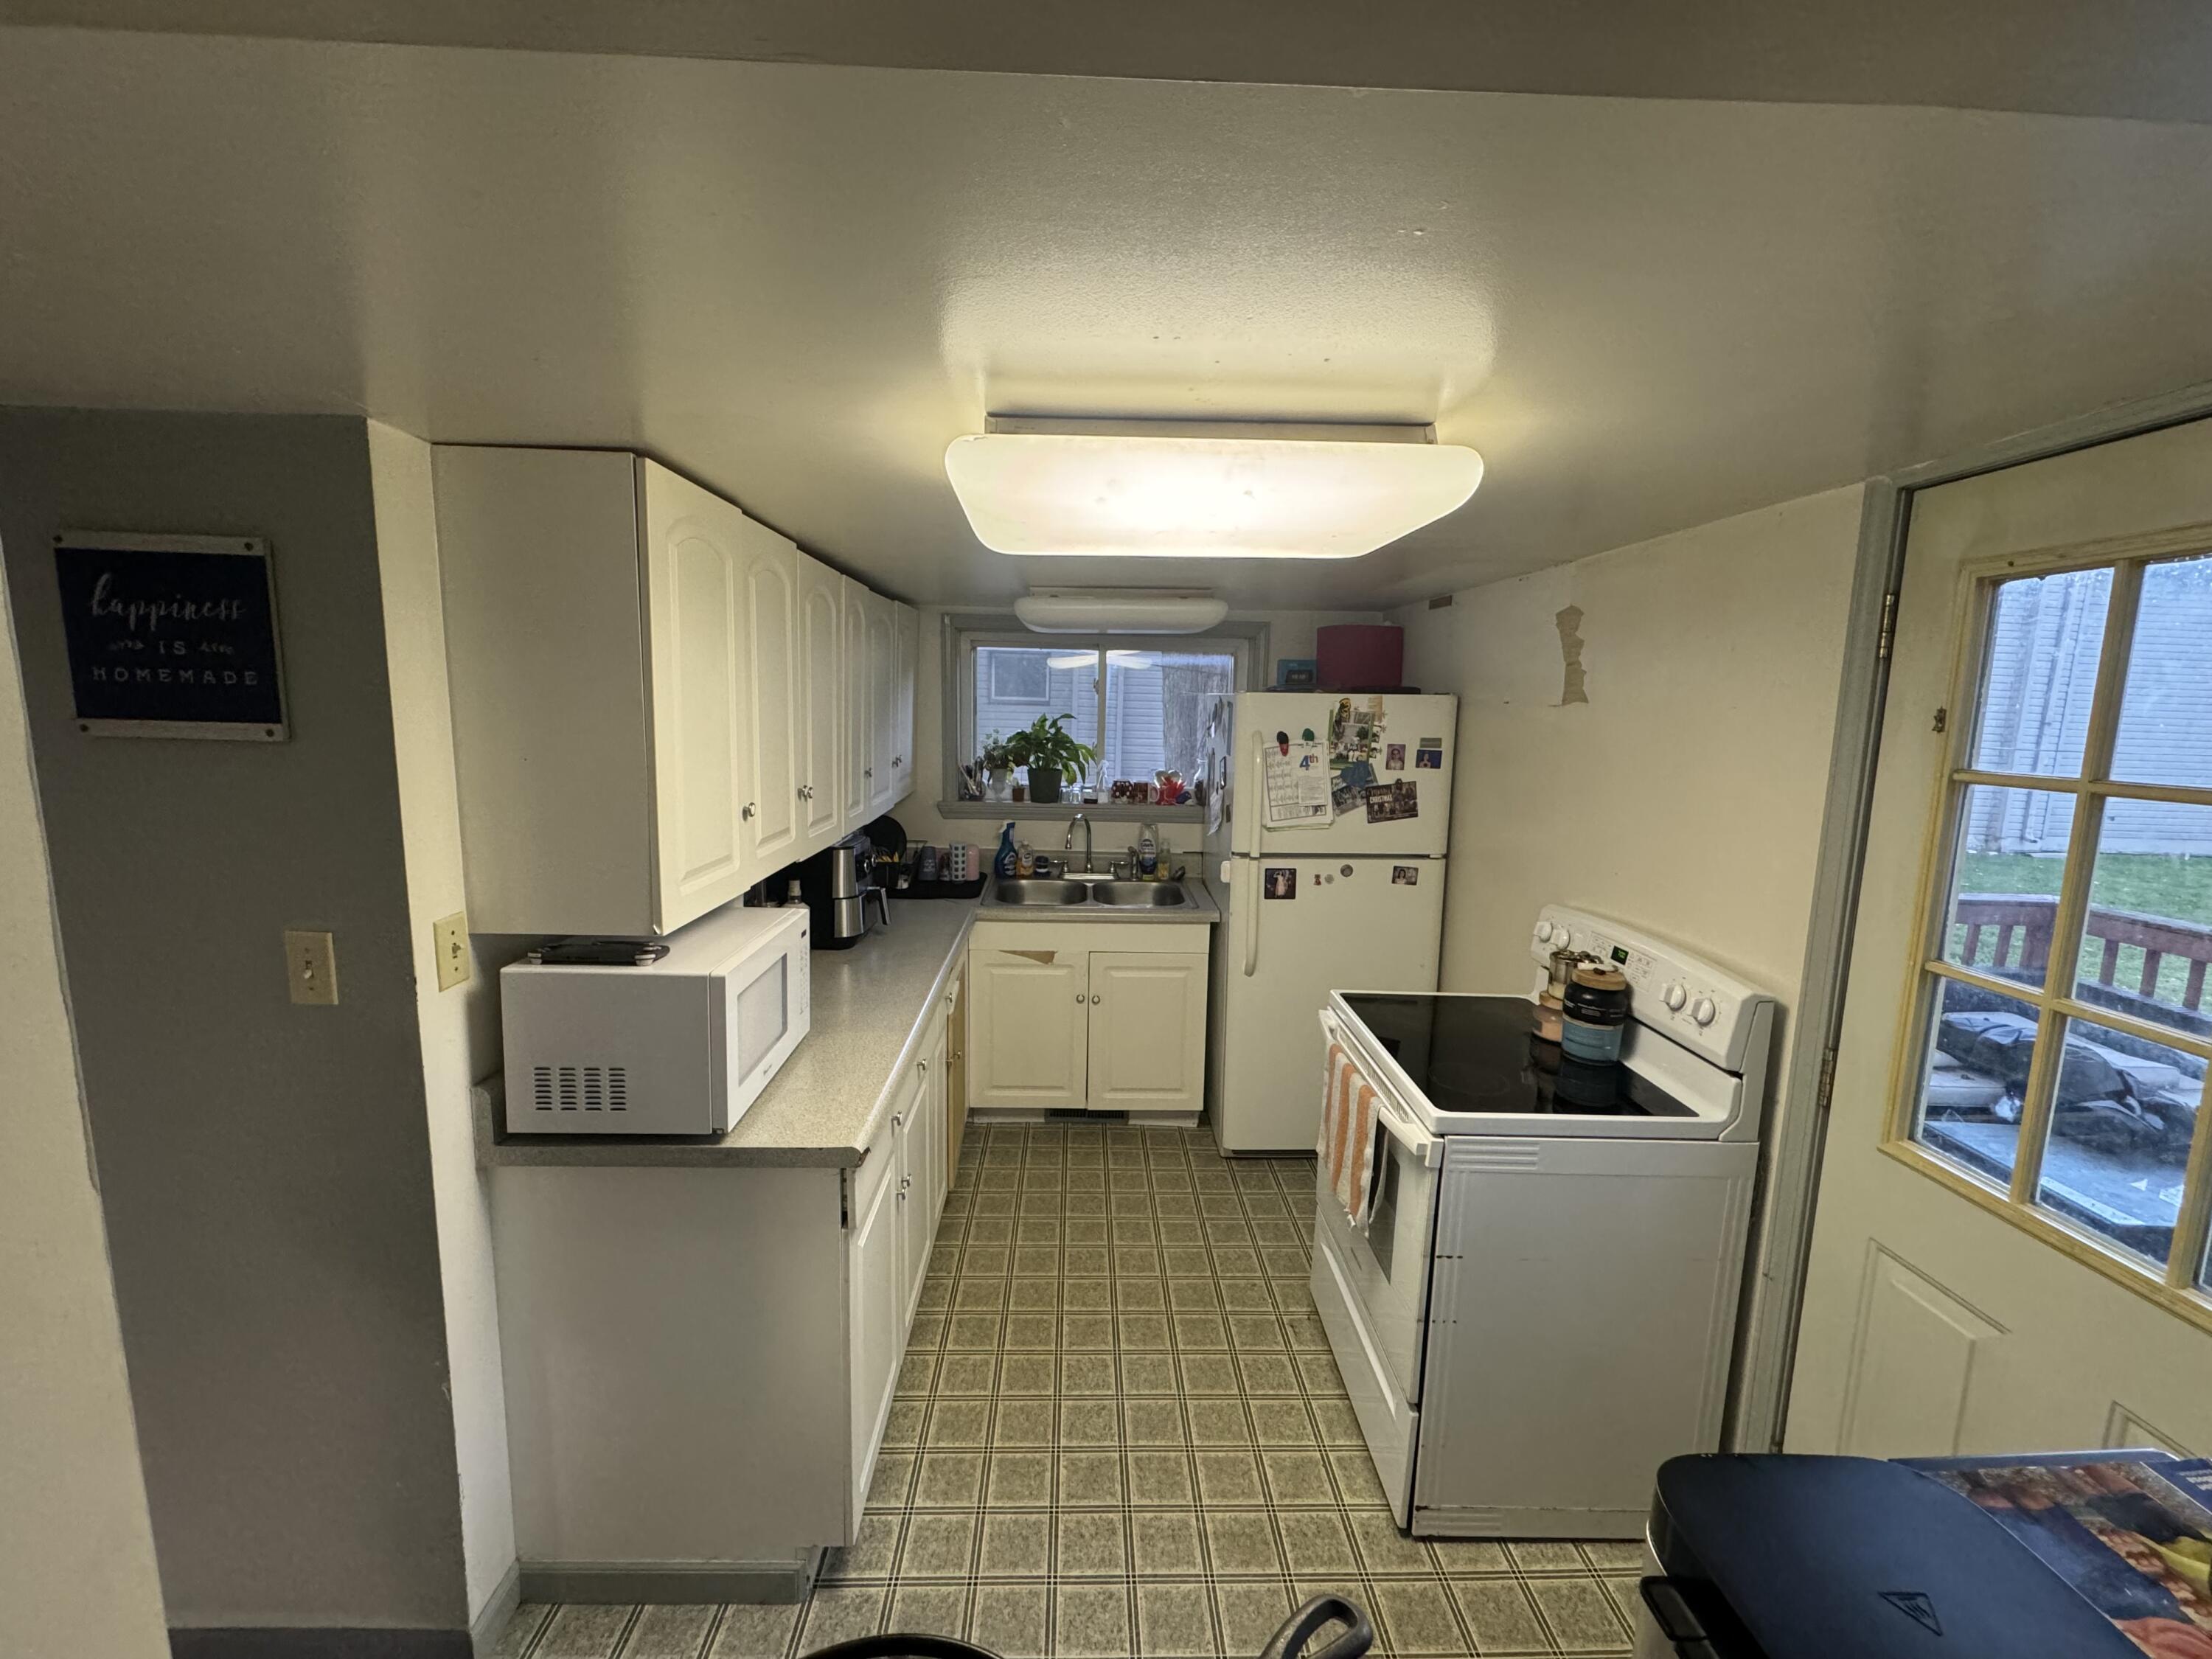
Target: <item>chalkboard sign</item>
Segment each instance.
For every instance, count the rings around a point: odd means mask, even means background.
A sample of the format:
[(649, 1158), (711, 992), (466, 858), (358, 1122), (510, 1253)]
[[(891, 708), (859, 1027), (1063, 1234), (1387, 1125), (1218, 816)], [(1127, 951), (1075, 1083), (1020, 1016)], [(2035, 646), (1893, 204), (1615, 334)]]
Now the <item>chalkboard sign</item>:
[(55, 556), (76, 713), (81, 730), (92, 735), (281, 741), (287, 738), (270, 549), (259, 539), (76, 532), (56, 537)]

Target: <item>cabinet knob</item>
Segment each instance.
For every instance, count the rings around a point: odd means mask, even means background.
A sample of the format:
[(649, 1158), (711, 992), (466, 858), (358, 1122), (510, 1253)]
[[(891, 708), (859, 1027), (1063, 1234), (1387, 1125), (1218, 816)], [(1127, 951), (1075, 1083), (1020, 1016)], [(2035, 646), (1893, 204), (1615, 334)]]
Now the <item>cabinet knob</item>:
[(925, 1075), (929, 1068), (929, 1061), (927, 1058), (923, 1058), (918, 1063), (919, 1071)]
[(1089, 999), (1090, 1003), (1095, 1006), (1100, 1004), (1101, 999), (1099, 994), (1092, 994)]
[(902, 1195), (912, 1186), (911, 1176), (902, 1176), (900, 1188)]
[(752, 803), (747, 803), (741, 808), (741, 818), (750, 820), (754, 817), (756, 811), (756, 805)]
[(1087, 1000), (1085, 994), (1079, 992), (1075, 994), (1074, 1000), (1079, 1006), (1083, 1004)]
[(903, 1113), (895, 1113), (892, 1121), (892, 1127), (896, 1128), (902, 1127), (903, 1121)]

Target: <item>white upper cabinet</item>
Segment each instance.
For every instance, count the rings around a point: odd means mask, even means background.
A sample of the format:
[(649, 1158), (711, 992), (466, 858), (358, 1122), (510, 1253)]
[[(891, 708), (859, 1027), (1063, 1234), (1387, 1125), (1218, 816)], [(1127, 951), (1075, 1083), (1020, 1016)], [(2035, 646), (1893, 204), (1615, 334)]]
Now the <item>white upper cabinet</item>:
[(881, 603), (860, 583), (842, 578), (844, 660), (845, 739), (843, 763), (843, 819), (846, 833), (858, 830), (876, 815), (872, 792), (874, 747), (869, 626), (872, 603)]
[(916, 725), (916, 685), (920, 639), (920, 615), (913, 606), (894, 603), (893, 609), (896, 652), (893, 685), (891, 729), (892, 803), (904, 799), (915, 787), (915, 758)]
[(787, 539), (749, 519), (742, 520), (741, 560), (744, 572), (748, 665), (747, 788), (739, 812), (748, 884), (800, 855), (801, 799), (799, 793), (796, 712), (798, 702), (798, 549)]
[(650, 460), (614, 452), (438, 446), (433, 453), (469, 916), (477, 932), (643, 937), (672, 932), (888, 810), (905, 793), (911, 766), (915, 614), (830, 569), (729, 502)]
[(843, 579), (835, 571), (802, 552), (797, 555), (798, 584), (797, 668), (793, 682), (797, 704), (794, 713), (801, 854), (817, 853), (841, 836), (844, 830), (843, 733)]
[(871, 725), (868, 784), (869, 817), (888, 812), (899, 798), (893, 761), (897, 665), (897, 633), (895, 602), (870, 592), (866, 595)]
[(657, 867), (651, 931), (665, 933), (738, 896), (749, 884), (740, 831), (740, 812), (752, 781), (744, 750), (750, 710), (746, 574), (742, 550), (751, 528), (738, 508), (652, 462), (635, 464), (642, 521), (650, 738), (653, 762)]

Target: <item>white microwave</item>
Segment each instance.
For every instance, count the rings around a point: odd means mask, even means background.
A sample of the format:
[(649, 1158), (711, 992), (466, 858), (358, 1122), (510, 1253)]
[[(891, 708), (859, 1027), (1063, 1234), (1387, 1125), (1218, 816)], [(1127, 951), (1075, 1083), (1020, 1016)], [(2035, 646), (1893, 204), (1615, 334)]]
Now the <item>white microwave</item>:
[(727, 1132), (753, 1103), (810, 1029), (810, 913), (805, 907), (757, 908), (732, 905), (694, 921), (667, 938), (665, 954), (641, 965), (512, 963), (501, 970), (507, 1126), (509, 1133), (711, 1135)]

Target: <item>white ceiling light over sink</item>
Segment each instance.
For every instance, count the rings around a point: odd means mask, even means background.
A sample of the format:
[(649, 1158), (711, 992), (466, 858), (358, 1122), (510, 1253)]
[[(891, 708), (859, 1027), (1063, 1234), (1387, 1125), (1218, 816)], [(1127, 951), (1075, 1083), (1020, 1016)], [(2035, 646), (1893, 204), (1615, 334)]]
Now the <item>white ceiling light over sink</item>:
[(1053, 589), (1033, 592), (1015, 600), (1015, 615), (1030, 631), (1048, 634), (1133, 634), (1169, 635), (1199, 633), (1217, 625), (1228, 615), (1227, 602), (1204, 591), (1165, 591), (1132, 589)]
[(998, 552), (1029, 556), (1340, 559), (1369, 553), (1456, 509), (1472, 495), (1484, 473), (1480, 456), (1469, 447), (1437, 444), (1430, 426), (1074, 420), (992, 416), (984, 433), (955, 439), (945, 453), (946, 473), (979, 540)]

